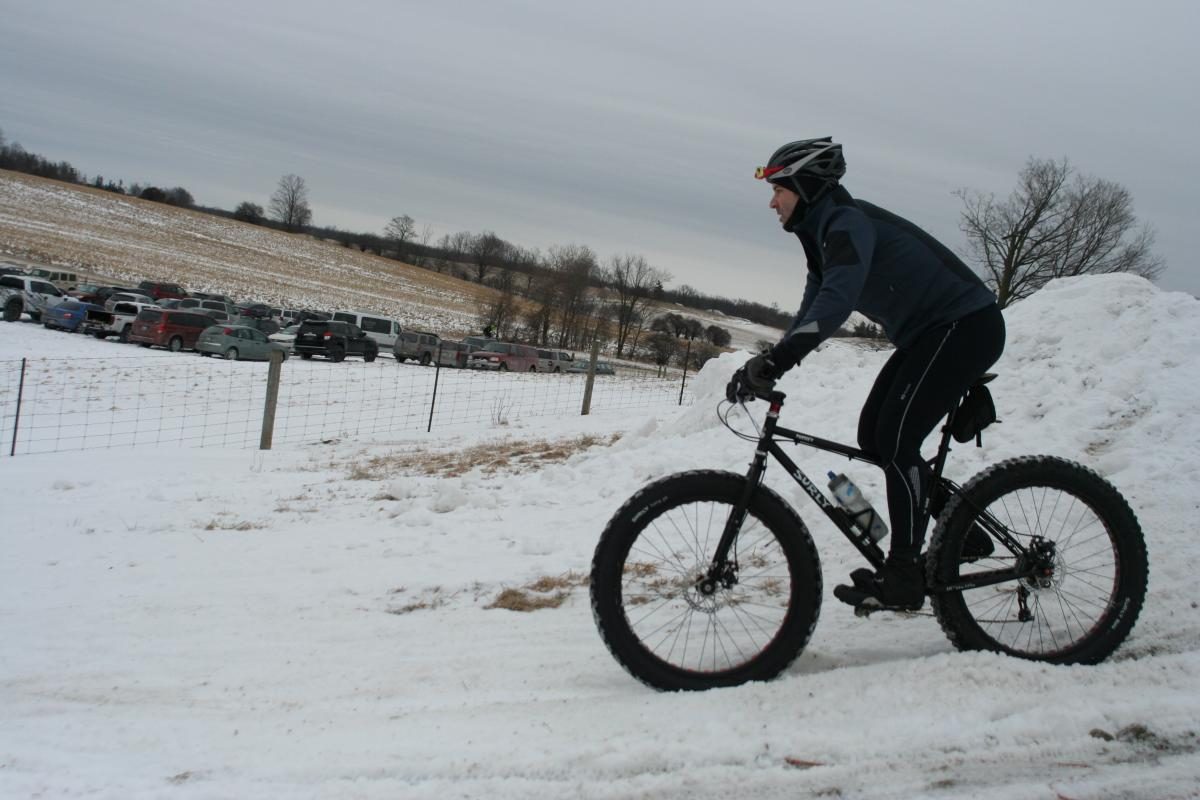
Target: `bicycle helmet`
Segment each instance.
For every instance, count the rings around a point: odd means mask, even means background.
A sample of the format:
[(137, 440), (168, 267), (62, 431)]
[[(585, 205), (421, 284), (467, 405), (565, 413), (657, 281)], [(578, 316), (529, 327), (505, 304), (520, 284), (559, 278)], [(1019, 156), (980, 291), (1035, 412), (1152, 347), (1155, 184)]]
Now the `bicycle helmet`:
[(810, 206), (837, 185), (846, 172), (846, 164), (840, 144), (833, 142), (831, 136), (790, 142), (777, 149), (769, 159), (767, 166), (757, 168), (755, 176), (788, 189), (798, 194), (805, 206)]

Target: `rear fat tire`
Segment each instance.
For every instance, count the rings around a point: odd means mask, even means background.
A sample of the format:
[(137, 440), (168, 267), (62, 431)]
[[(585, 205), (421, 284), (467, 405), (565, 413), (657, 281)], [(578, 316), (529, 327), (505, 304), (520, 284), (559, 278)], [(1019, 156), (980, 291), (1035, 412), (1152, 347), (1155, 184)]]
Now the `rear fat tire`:
[(637, 679), (659, 690), (700, 690), (774, 678), (796, 658), (811, 636), (819, 614), (822, 586), (819, 557), (804, 523), (780, 497), (764, 485), (755, 490), (748, 515), (731, 555), (741, 559), (738, 583), (705, 597), (695, 582), (706, 571), (729, 512), (743, 494), (746, 479), (742, 475), (718, 471), (692, 471), (667, 477), (643, 487), (618, 510), (601, 535), (592, 561), (590, 587), (593, 614), (599, 633), (616, 660)]
[(1096, 664), (1110, 656), (1128, 636), (1142, 608), (1148, 581), (1147, 552), (1138, 520), (1118, 490), (1100, 475), (1079, 464), (1051, 456), (1028, 456), (1001, 462), (971, 479), (946, 507), (933, 534), (926, 567), (931, 583), (945, 585), (974, 572), (1011, 567), (1016, 559), (999, 541), (992, 556), (962, 564), (961, 554), (968, 535), (984, 509), (1026, 546), (1034, 533), (1056, 543), (1056, 566), (1050, 587), (1030, 587), (1025, 602), (1034, 618), (1026, 623), (1016, 619), (1020, 581), (966, 591), (931, 594), (933, 610), (950, 641), (961, 650), (989, 650), (1037, 661), (1062, 664)]

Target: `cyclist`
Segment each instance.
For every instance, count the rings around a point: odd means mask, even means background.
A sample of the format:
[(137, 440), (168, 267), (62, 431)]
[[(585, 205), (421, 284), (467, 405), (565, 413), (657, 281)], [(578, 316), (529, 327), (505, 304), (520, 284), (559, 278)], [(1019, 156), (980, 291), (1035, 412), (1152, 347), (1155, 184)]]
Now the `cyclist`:
[[(941, 243), (910, 222), (875, 205), (852, 197), (840, 183), (846, 168), (841, 146), (828, 137), (790, 142), (779, 148), (755, 175), (772, 186), (771, 204), (785, 231), (795, 234), (803, 246), (808, 266), (807, 283), (798, 313), (781, 340), (767, 352), (755, 356), (734, 374), (728, 392), (732, 399), (742, 387), (764, 398), (777, 379), (833, 334), (855, 310), (880, 326), (896, 349), (880, 372), (863, 406), (858, 425), (858, 446), (876, 456), (885, 470), (891, 537), (888, 558), (882, 571), (854, 570), (850, 584), (835, 587), (835, 597), (852, 605), (908, 610), (921, 608), (925, 595), (921, 554), (927, 517), (922, 514), (932, 471), (920, 454), (921, 443), (971, 384), (999, 359), (1005, 340), (1005, 325), (994, 295), (974, 272)], [(965, 557), (982, 557), (992, 550), (990, 539), (981, 531), (967, 539)]]

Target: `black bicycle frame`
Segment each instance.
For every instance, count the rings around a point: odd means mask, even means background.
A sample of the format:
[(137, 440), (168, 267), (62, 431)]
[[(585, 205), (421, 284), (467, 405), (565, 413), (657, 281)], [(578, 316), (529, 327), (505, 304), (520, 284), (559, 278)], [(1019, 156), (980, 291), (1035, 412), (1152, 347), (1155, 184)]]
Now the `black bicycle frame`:
[[(842, 533), (877, 570), (883, 567), (887, 557), (867, 532), (855, 528), (850, 515), (822, 492), (781, 448), (781, 440), (837, 454), (852, 460), (862, 461), (883, 468), (881, 462), (872, 454), (860, 449), (779, 426), (778, 420), (785, 396), (782, 392), (772, 392), (768, 397), (769, 407), (748, 472), (744, 495), (730, 513), (710, 567), (710, 577), (727, 575), (728, 555), (745, 520), (751, 500), (761, 484), (768, 462), (768, 454), (773, 456)], [(1016, 565), (1011, 568), (978, 572), (951, 584), (927, 586), (929, 594), (970, 589), (1031, 577), (1033, 573), (1033, 565), (1026, 548), (997, 520), (985, 511), (981, 511), (977, 520), (991, 536), (1017, 556)], [(931, 492), (961, 495), (961, 487), (941, 477), (950, 448), (951, 426), (956, 412), (952, 411), (944, 424), (937, 453), (929, 462), (932, 472)], [(921, 526), (927, 525), (930, 513), (927, 506), (921, 510)], [(949, 497), (941, 497), (943, 504)]]

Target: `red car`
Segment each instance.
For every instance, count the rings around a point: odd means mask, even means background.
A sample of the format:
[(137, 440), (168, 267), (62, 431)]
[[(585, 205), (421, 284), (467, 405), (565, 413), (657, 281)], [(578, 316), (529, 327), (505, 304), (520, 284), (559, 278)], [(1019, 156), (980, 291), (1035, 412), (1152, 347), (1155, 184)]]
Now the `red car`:
[(145, 294), (156, 300), (167, 299), (180, 299), (185, 298), (189, 295), (182, 287), (177, 284), (160, 282), (144, 281), (140, 283), (138, 288)]
[(174, 352), (184, 349), (195, 349), (196, 341), (203, 330), (215, 324), (213, 318), (205, 314), (189, 311), (149, 308), (144, 308), (137, 316), (130, 331), (128, 341), (135, 342), (144, 347), (156, 346), (165, 347)]
[(474, 369), (523, 372), (530, 371), (536, 372), (538, 367), (538, 353), (536, 349), (527, 345), (491, 341), (479, 350), (469, 355), (467, 362), (468, 367)]

